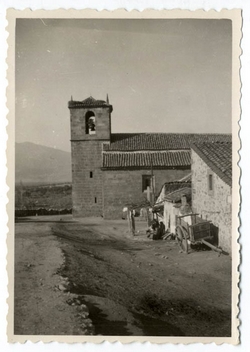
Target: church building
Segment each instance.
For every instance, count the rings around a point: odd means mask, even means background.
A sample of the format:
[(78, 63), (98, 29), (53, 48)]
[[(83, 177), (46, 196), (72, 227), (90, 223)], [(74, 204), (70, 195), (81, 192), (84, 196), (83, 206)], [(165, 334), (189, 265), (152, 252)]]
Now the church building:
[(108, 219), (120, 219), (124, 206), (147, 198), (149, 188), (154, 198), (158, 195), (164, 183), (178, 180), (189, 174), (191, 169), (191, 151), (190, 147), (193, 143), (214, 142), (231, 142), (231, 134), (193, 134), (171, 133), (111, 133), (111, 115), (113, 108), (108, 99), (100, 101), (90, 97), (82, 101), (69, 101), (68, 106), (70, 111), (71, 133), (72, 179), (73, 217), (84, 217), (99, 216)]

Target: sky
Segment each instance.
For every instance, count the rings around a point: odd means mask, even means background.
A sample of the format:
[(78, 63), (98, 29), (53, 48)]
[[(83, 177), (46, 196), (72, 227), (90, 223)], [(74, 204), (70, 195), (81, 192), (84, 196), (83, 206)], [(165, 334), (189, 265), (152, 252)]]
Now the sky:
[(67, 104), (71, 98), (80, 101), (92, 96), (96, 99), (105, 99), (109, 94), (109, 101), (113, 106), (112, 133), (155, 132), (208, 133), (231, 133), (231, 111), (232, 29), (230, 20), (184, 19), (138, 19), (134, 20), (94, 19), (47, 19), (16, 19), (16, 61), (15, 65), (16, 101), (15, 124), (16, 142), (31, 142), (63, 150), (70, 151), (70, 116)]

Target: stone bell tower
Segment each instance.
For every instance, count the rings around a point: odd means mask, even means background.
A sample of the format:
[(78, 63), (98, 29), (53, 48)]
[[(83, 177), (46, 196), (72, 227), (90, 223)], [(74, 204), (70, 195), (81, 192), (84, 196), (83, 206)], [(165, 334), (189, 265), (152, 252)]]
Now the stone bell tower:
[(103, 216), (102, 177), (102, 146), (103, 142), (109, 142), (111, 133), (111, 119), (112, 105), (109, 104), (108, 95), (106, 100), (96, 100), (92, 96), (82, 101), (75, 101), (71, 98), (68, 104), (70, 112), (71, 136), (72, 181), (72, 191), (73, 213), (73, 217), (80, 217)]

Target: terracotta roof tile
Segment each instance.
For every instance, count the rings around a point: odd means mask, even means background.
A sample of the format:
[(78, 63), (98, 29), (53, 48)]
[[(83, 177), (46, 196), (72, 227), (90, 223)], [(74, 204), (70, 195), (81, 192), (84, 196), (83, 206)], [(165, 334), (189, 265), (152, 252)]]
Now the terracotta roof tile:
[(147, 208), (151, 207), (151, 204), (147, 199), (143, 198), (144, 199), (140, 199), (135, 203), (126, 203), (125, 206), (126, 206), (130, 209), (128, 210), (136, 209)]
[(163, 201), (167, 195), (171, 193), (180, 189), (190, 187), (191, 189), (191, 172), (190, 174), (181, 179), (182, 180), (168, 182), (164, 183), (157, 197), (157, 203)]
[(111, 135), (111, 140), (110, 144), (104, 144), (104, 151), (124, 151), (157, 150), (161, 150), (190, 149), (190, 145), (194, 143), (213, 142), (231, 142), (231, 134), (193, 134), (171, 133), (134, 133), (129, 134), (117, 133)]
[(232, 184), (232, 143), (222, 143), (216, 142), (218, 143), (208, 143), (196, 144), (192, 145), (192, 148), (203, 160), (224, 182), (231, 186)]
[(183, 182), (177, 181), (173, 182), (171, 182), (165, 183), (163, 187), (164, 187), (164, 196), (167, 197), (169, 193), (170, 195), (171, 193), (184, 188), (191, 188), (191, 181), (185, 181)]
[(161, 168), (174, 167), (190, 167), (191, 164), (190, 151), (165, 151), (159, 152), (112, 152), (103, 152), (103, 168), (127, 168), (131, 167), (144, 168), (157, 167)]
[(192, 174), (193, 173), (189, 173), (189, 174), (183, 177), (177, 181), (174, 182), (178, 183), (183, 182), (183, 183), (188, 182), (190, 182), (191, 184)]
[(187, 199), (187, 201), (190, 201), (191, 199), (191, 184), (190, 187), (186, 187), (178, 189), (166, 195), (165, 200), (171, 201), (174, 202), (180, 202), (183, 195), (186, 195)]

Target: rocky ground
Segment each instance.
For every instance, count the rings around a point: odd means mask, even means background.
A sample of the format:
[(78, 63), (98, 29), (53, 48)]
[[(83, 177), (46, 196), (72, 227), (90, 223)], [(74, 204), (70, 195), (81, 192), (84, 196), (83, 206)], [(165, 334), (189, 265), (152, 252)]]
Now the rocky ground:
[(77, 222), (72, 220), (70, 216), (55, 217), (37, 217), (19, 220), (16, 224), (15, 237), (15, 276), (14, 333), (20, 335), (98, 335), (195, 336), (231, 336), (231, 260), (229, 256), (220, 256), (212, 251), (195, 251), (188, 255), (179, 253), (179, 249), (174, 241), (153, 241), (146, 238), (145, 231), (145, 224), (137, 224), (138, 233), (132, 239), (128, 233), (126, 221), (105, 221), (101, 219), (87, 219)]

